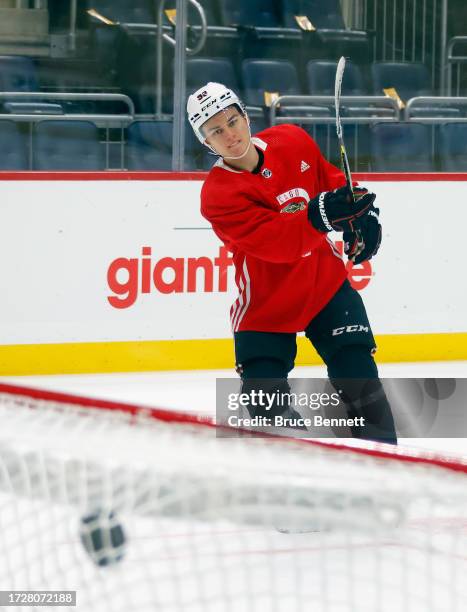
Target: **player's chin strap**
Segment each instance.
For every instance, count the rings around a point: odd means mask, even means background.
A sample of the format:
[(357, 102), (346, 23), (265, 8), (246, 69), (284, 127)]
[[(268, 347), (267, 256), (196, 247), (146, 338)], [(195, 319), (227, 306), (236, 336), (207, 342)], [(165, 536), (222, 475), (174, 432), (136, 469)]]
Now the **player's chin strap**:
[[(250, 149), (252, 144), (251, 135), (250, 121), (248, 115), (244, 112), (244, 116), (247, 122), (249, 131), (249, 141), (244, 153), (238, 156), (223, 156), (223, 159), (230, 160), (228, 159), (233, 160), (240, 159), (246, 156)], [(214, 148), (205, 142), (204, 144), (209, 148), (214, 155), (219, 156), (219, 155)]]
[(251, 138), (251, 134), (250, 133), (249, 142), (244, 153), (238, 156), (224, 156), (223, 158), (227, 160), (235, 160), (240, 159), (246, 156), (249, 151), (252, 144)]

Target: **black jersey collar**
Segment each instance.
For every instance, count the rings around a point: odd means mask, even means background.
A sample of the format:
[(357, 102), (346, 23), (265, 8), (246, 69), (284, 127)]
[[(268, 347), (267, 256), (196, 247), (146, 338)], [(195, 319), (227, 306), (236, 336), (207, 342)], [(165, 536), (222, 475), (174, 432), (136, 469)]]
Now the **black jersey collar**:
[(255, 168), (251, 171), (253, 175), (254, 174), (259, 174), (261, 170), (262, 166), (264, 162), (264, 154), (262, 150), (256, 147), (257, 152), (259, 157), (258, 162)]

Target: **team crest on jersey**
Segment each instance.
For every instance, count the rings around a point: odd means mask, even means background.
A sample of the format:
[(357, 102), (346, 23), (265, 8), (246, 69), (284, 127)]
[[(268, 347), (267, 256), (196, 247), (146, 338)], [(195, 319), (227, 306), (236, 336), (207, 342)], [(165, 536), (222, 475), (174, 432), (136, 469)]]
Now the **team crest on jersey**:
[(280, 212), (283, 213), (294, 213), (302, 210), (306, 207), (305, 203), (301, 202), (303, 203), (293, 203), (289, 204), (283, 208)]
[(297, 201), (298, 200), (307, 203), (310, 199), (310, 197), (306, 190), (300, 187), (297, 187), (283, 193), (275, 197), (280, 205), (281, 205), (293, 200)]
[(264, 168), (261, 173), (264, 178), (270, 178), (272, 175), (272, 171), (266, 168)]

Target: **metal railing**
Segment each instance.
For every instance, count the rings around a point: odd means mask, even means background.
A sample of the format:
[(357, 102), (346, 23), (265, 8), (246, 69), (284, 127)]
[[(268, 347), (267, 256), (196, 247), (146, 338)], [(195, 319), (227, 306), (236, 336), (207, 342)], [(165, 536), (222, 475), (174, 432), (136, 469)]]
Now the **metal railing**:
[[(29, 123), (29, 164), (32, 169), (33, 147), (33, 124), (46, 120), (60, 121), (79, 120), (92, 122), (99, 128), (105, 129), (105, 140), (103, 141), (105, 146), (106, 168), (110, 169), (110, 146), (120, 145), (120, 167), (115, 169), (125, 169), (125, 144), (124, 129), (135, 120), (135, 109), (132, 99), (122, 94), (88, 93), (62, 93), (40, 92), (0, 92), (0, 102), (7, 100), (14, 101), (22, 100), (29, 101), (54, 101), (77, 102), (81, 101), (88, 102), (119, 102), (125, 104), (128, 112), (111, 114), (105, 113), (65, 113), (58, 114), (36, 113), (0, 113), (0, 118), (20, 122)], [(112, 142), (110, 136), (110, 129), (119, 129), (120, 140)]]
[(463, 46), (467, 49), (467, 36), (455, 36), (449, 40), (446, 50), (446, 68), (445, 73), (447, 73), (447, 82), (445, 87), (445, 91), (448, 96), (453, 96), (453, 72), (455, 66), (456, 68), (456, 95), (459, 95), (460, 91), (461, 71), (462, 65), (467, 63), (467, 55), (455, 55), (455, 46)]
[[(135, 115), (135, 107), (133, 102), (129, 96), (123, 94), (113, 93), (93, 93), (71, 92), (62, 93), (60, 92), (16, 92), (0, 92), (0, 100), (10, 99), (19, 100), (36, 100), (77, 102), (81, 101), (96, 102), (121, 102), (127, 106), (128, 111), (127, 115), (120, 114), (110, 115), (111, 117), (120, 118), (127, 116), (133, 119)], [(71, 113), (67, 116), (75, 118), (79, 115)], [(65, 116), (63, 115), (53, 115), (54, 118)], [(33, 115), (43, 118), (43, 115)], [(18, 118), (22, 115), (13, 115)], [(92, 115), (86, 114), (86, 118)]]
[[(272, 101), (269, 112), (270, 121), (271, 125), (288, 122), (292, 119), (297, 122), (305, 124), (322, 123), (320, 124), (335, 123), (335, 116), (321, 117), (308, 114), (291, 114), (295, 107), (299, 111), (313, 111), (311, 107), (319, 105), (334, 108), (335, 101), (334, 96), (302, 96), (285, 95), (278, 97)], [(366, 112), (370, 111), (375, 111), (375, 116), (371, 117), (366, 114), (359, 117), (358, 115), (349, 117), (343, 115), (341, 118), (342, 123), (370, 123), (378, 121), (395, 121), (399, 119), (399, 109), (396, 100), (387, 96), (341, 96), (341, 104), (343, 108), (350, 105), (354, 107), (360, 108)], [(279, 117), (277, 111), (279, 107), (287, 109), (287, 117)], [(390, 117), (386, 115), (377, 115), (378, 109), (391, 111), (394, 115)]]
[(442, 117), (434, 115), (428, 117), (415, 115), (416, 110), (426, 108), (431, 108), (436, 109), (436, 107), (444, 108), (448, 107), (455, 108), (460, 106), (467, 108), (467, 97), (455, 97), (451, 96), (437, 97), (428, 97), (414, 97), (408, 101), (404, 110), (404, 120), (409, 121), (425, 122), (432, 124), (437, 124), (453, 122), (467, 122), (467, 117), (458, 116), (448, 117)]
[[(335, 140), (335, 133), (334, 96), (289, 96), (285, 95), (277, 98), (273, 101), (269, 110), (270, 121), (272, 125), (294, 122), (310, 126), (313, 138), (318, 139), (317, 133), (320, 126), (326, 127), (324, 139), (319, 145), (326, 158), (337, 163), (337, 150)], [(352, 171), (369, 171), (369, 159), (361, 158), (360, 153), (361, 144), (360, 128), (382, 122), (394, 122), (399, 120), (400, 113), (396, 100), (385, 96), (342, 96), (341, 105), (344, 112), (341, 118), (342, 124), (354, 124), (355, 128), (346, 142), (348, 150), (352, 149), (353, 153), (349, 160)], [(329, 109), (329, 116), (312, 115), (313, 107), (319, 106)], [(345, 106), (352, 108), (352, 115), (345, 116)], [(287, 112), (286, 116), (278, 116), (279, 105), (282, 110)], [(361, 109), (361, 115), (356, 114)]]
[(437, 126), (448, 123), (467, 123), (467, 117), (457, 116), (446, 116), (442, 117), (438, 116), (434, 113), (430, 116), (417, 115), (416, 111), (425, 108), (434, 108), (438, 107), (441, 109), (448, 107), (454, 108), (459, 107), (467, 107), (467, 97), (459, 97), (445, 96), (443, 97), (415, 97), (407, 101), (404, 111), (404, 118), (406, 121), (427, 124), (431, 129), (431, 155), (433, 159), (436, 157)]

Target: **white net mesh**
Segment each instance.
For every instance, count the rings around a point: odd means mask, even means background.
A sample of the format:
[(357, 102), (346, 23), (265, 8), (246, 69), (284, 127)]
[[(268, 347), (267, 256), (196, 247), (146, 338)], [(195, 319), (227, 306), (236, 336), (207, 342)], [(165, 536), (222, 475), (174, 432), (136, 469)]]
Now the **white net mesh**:
[(140, 410), (135, 416), (122, 410), (78, 405), (75, 400), (47, 396), (42, 399), (2, 388), (0, 398), (0, 588), (12, 590), (77, 590), (77, 611), (246, 612), (302, 611), (325, 612), (459, 611), (467, 609), (467, 467), (365, 453), (337, 450), (305, 441), (277, 439), (216, 437), (216, 428), (187, 421), (157, 419), (157, 411)]

